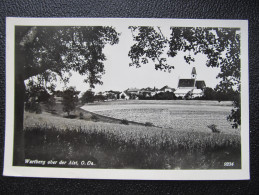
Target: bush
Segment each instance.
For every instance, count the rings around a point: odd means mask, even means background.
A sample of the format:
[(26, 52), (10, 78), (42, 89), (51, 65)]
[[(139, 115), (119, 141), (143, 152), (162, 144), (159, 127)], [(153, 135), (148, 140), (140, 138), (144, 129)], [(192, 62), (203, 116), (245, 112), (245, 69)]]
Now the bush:
[(154, 126), (153, 123), (149, 122), (147, 122), (146, 121), (145, 126)]
[(213, 125), (208, 125), (207, 127), (212, 130), (213, 133), (220, 133), (220, 131), (215, 124), (211, 124)]
[(56, 101), (53, 95), (51, 96), (50, 96), (47, 102), (45, 102), (46, 105), (48, 110), (52, 113), (54, 109), (54, 111), (55, 111)]
[(76, 89), (73, 87), (71, 87), (63, 91), (63, 102), (62, 100), (63, 107), (63, 111), (67, 113), (68, 117), (69, 116), (71, 112), (75, 110), (77, 102), (78, 102), (78, 99)]
[(91, 118), (91, 120), (96, 121), (98, 121), (99, 118), (95, 115), (92, 115)]
[(54, 109), (53, 108), (50, 112), (51, 114), (56, 115), (57, 115), (57, 111)]
[(36, 110), (36, 114), (41, 114), (42, 112), (42, 110), (40, 104), (37, 104)]
[(81, 100), (83, 104), (87, 103), (91, 103), (94, 102), (95, 99), (94, 92), (90, 91), (92, 90), (87, 90), (83, 95), (81, 98)]
[(41, 114), (42, 112), (41, 107), (39, 103), (33, 100), (29, 101), (28, 100), (25, 104), (25, 110), (31, 113)]
[(79, 118), (82, 119), (84, 119), (84, 116), (82, 112), (79, 113)]
[(64, 118), (74, 119), (78, 116), (74, 115), (70, 115), (72, 114), (64, 116)]
[(124, 119), (121, 121), (121, 124), (128, 125), (129, 124), (128, 120)]

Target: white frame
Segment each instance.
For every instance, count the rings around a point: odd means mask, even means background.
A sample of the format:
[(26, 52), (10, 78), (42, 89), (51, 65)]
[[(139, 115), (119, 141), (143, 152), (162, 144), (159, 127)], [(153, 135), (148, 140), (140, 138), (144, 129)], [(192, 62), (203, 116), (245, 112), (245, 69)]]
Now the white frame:
[[(70, 178), (105, 179), (125, 179), (158, 180), (233, 180), (250, 179), (249, 154), (249, 98), (248, 65), (248, 20), (218, 20), (184, 19), (162, 19), (116, 18), (14, 18), (8, 17), (6, 20), (6, 120), (5, 143), (4, 166), (4, 170), (3, 174), (6, 176), (31, 177)], [(14, 29), (15, 25), (33, 25), (41, 26), (45, 25), (54, 26), (62, 25), (71, 26), (82, 25), (86, 25), (95, 26), (106, 25), (110, 26), (125, 25), (158, 26), (168, 25), (172, 26), (201, 27), (237, 27), (241, 29), (241, 81), (242, 85), (241, 100), (241, 118), (242, 122), (241, 129), (241, 148), (242, 168), (238, 170), (152, 170), (120, 169), (96, 169), (68, 168), (26, 167), (12, 166), (13, 146), (14, 112), (14, 39)]]

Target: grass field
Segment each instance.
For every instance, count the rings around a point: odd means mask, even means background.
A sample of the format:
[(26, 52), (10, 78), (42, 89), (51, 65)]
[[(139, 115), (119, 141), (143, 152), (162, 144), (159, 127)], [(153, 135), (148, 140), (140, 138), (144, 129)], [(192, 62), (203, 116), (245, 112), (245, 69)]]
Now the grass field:
[(224, 133), (235, 133), (239, 134), (239, 130), (232, 129), (231, 125), (226, 119), (230, 112), (231, 108), (231, 102), (204, 101), (180, 101), (175, 100), (171, 101), (159, 100), (137, 100), (133, 101), (118, 101), (99, 103), (92, 104), (83, 106), (82, 109), (102, 115), (119, 119), (126, 119), (132, 121), (143, 123), (150, 122), (159, 127), (168, 128), (175, 130), (186, 131), (193, 132), (191, 131), (200, 132), (210, 132), (210, 130), (207, 126), (212, 124), (216, 125), (219, 130)]
[[(125, 168), (148, 169), (235, 169), (241, 168), (241, 147), (239, 130), (226, 129), (218, 123), (216, 119), (225, 116), (231, 108), (229, 103), (222, 103), (201, 101), (195, 104), (188, 101), (177, 102), (167, 101), (160, 101), (158, 107), (155, 101), (116, 101), (90, 105), (86, 105), (87, 108), (91, 108), (90, 112), (108, 112), (112, 105), (113, 108), (111, 113), (120, 113), (115, 111), (124, 111), (122, 118), (129, 120), (135, 120), (133, 111), (140, 115), (136, 120), (142, 116), (141, 123), (151, 122), (164, 128), (152, 127), (147, 127), (143, 125), (133, 124), (125, 125), (117, 123), (111, 123), (112, 119), (106, 120), (99, 120), (95, 122), (89, 120), (90, 114), (87, 119), (81, 120), (79, 118), (71, 119), (65, 118), (60, 115), (54, 115), (44, 112), (41, 114), (33, 114), (25, 112), (24, 121), (26, 158), (33, 159), (78, 161), (82, 160), (94, 162), (92, 166), (81, 166), (85, 168)], [(168, 120), (172, 126), (167, 126), (166, 119), (156, 119), (159, 114), (165, 115), (171, 112), (173, 120)], [(211, 123), (218, 124), (221, 133), (213, 133), (206, 125)], [(206, 122), (208, 120), (207, 114), (212, 112), (214, 121)], [(189, 128), (176, 128), (179, 127), (186, 127), (191, 124), (188, 120), (196, 122), (196, 125)], [(234, 162), (234, 167), (225, 167), (224, 162)], [(179, 121), (183, 115), (187, 117), (181, 121), (182, 125), (177, 124), (177, 114)], [(188, 112), (188, 109), (199, 108), (193, 112)], [(202, 116), (207, 118), (201, 121)], [(70, 167), (64, 165), (57, 167)], [(194, 116), (201, 117), (193, 119)]]

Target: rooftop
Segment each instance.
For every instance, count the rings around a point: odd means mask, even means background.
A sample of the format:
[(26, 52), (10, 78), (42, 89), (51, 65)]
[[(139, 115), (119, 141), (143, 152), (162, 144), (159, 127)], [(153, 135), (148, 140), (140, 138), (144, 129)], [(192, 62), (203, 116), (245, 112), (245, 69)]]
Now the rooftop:
[(205, 81), (202, 80), (196, 81), (195, 87), (196, 85), (197, 89), (204, 89), (206, 86)]
[(195, 79), (179, 79), (178, 87), (194, 87)]

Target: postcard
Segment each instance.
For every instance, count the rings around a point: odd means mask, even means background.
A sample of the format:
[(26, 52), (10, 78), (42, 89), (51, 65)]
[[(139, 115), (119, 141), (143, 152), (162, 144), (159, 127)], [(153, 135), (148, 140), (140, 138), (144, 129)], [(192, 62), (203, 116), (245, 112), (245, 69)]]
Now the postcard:
[(249, 161), (249, 97), (248, 66), (248, 21), (244, 20), (169, 19), (141, 18), (21, 18), (7, 17), (6, 22), (6, 114), (4, 176), (102, 179), (165, 180), (242, 180), (250, 178)]

